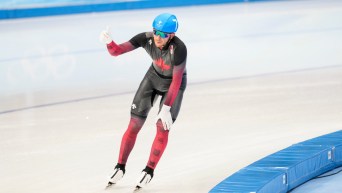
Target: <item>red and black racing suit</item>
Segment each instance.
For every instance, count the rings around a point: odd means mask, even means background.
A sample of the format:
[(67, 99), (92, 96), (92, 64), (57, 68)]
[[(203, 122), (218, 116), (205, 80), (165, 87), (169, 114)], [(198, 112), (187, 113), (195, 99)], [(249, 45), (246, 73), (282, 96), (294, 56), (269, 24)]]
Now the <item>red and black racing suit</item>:
[[(135, 36), (127, 42), (117, 45), (114, 41), (107, 45), (108, 50), (111, 55), (117, 56), (135, 49), (141, 47), (145, 49), (152, 59), (152, 64), (142, 81), (135, 95), (131, 108), (131, 117), (130, 122), (121, 142), (120, 153), (118, 161), (119, 164), (126, 164), (129, 155), (134, 146), (137, 135), (144, 123), (153, 104), (157, 94), (162, 96), (159, 108), (164, 104), (171, 107), (171, 115), (174, 122), (178, 115), (181, 105), (185, 88), (187, 83), (186, 66), (187, 50), (185, 45), (176, 35), (161, 49), (155, 46), (152, 32), (144, 32)], [(149, 160), (147, 166), (153, 169), (155, 168), (167, 144), (169, 131), (163, 129), (163, 126), (159, 120), (157, 123), (157, 133), (152, 146)]]

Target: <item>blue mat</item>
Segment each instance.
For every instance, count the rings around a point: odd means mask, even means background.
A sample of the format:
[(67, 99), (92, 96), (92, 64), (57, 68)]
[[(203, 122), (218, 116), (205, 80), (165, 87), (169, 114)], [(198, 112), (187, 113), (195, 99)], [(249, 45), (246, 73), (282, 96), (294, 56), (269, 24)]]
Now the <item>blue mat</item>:
[(226, 192), (244, 192), (249, 193), (253, 192), (258, 193), (283, 193), (295, 188), (313, 178), (342, 165), (342, 130), (336, 132), (312, 139), (296, 144), (277, 152), (257, 161), (233, 174), (215, 186), (209, 193)]

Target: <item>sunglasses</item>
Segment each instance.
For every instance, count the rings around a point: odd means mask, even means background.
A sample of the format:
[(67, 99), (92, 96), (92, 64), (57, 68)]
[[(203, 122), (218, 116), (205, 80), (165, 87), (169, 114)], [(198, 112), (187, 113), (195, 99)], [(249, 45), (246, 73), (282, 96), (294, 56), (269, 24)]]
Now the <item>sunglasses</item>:
[(168, 38), (170, 35), (170, 33), (168, 33), (160, 31), (153, 29), (153, 34), (157, 36), (160, 36), (162, 38)]

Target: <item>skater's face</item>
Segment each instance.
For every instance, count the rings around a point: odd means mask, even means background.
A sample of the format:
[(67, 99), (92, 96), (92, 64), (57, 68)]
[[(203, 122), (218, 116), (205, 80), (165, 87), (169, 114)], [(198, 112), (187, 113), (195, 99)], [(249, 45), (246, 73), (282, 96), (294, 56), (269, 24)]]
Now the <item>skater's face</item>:
[(170, 38), (171, 39), (174, 35), (174, 33), (167, 33), (155, 30), (153, 30), (154, 38), (154, 42), (156, 46), (157, 47), (161, 49), (166, 45)]

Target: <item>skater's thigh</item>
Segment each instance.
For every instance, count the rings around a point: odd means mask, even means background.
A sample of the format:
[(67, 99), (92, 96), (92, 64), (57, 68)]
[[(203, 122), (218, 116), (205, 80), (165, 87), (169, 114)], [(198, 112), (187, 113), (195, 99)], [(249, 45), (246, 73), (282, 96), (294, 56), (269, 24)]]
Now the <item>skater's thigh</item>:
[(131, 108), (131, 113), (140, 117), (146, 118), (147, 117), (149, 112), (152, 107), (154, 99), (156, 95), (156, 93), (153, 88), (152, 82), (147, 78), (144, 78), (139, 87), (135, 95)]
[[(183, 95), (185, 91), (186, 90), (180, 89), (175, 100), (172, 105), (170, 111), (171, 111), (171, 115), (173, 120), (173, 122), (175, 122), (177, 118), (180, 111), (183, 98)], [(162, 98), (161, 100), (160, 107), (161, 108), (164, 103), (164, 102), (166, 98), (167, 92)]]

